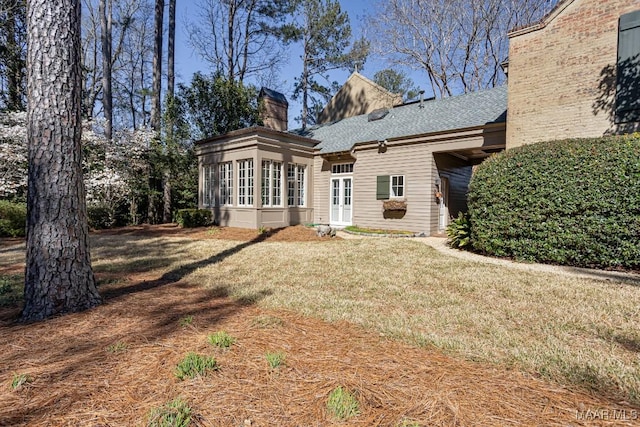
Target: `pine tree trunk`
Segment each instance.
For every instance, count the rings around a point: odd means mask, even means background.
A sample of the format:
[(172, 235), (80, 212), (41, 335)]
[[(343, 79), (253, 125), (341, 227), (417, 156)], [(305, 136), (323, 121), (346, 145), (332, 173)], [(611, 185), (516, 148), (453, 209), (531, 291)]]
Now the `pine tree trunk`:
[[(175, 77), (175, 24), (176, 0), (169, 0), (168, 25), (167, 71), (167, 99), (173, 100), (174, 95)], [(164, 172), (163, 183), (163, 223), (168, 223), (172, 221), (171, 178), (171, 172), (166, 168)], [(171, 155), (167, 152), (169, 149), (169, 144), (173, 139), (173, 135), (174, 125), (172, 117), (166, 125), (166, 130), (165, 155)]]
[(100, 0), (99, 7), (99, 11), (101, 26), (101, 40), (102, 54), (103, 74), (102, 78), (103, 94), (102, 105), (103, 103), (105, 122), (105, 136), (108, 141), (112, 139), (113, 104), (112, 87), (112, 5), (111, 0)]
[(22, 321), (40, 320), (56, 314), (84, 310), (100, 304), (101, 299), (97, 291), (90, 260), (86, 206), (81, 166), (81, 95), (80, 0), (30, 0), (27, 7), (28, 43), (28, 123), (29, 169), (26, 272)]
[(154, 131), (160, 132), (161, 120), (161, 100), (162, 58), (163, 36), (164, 0), (156, 0), (155, 5), (154, 43), (152, 97), (151, 114), (151, 126)]

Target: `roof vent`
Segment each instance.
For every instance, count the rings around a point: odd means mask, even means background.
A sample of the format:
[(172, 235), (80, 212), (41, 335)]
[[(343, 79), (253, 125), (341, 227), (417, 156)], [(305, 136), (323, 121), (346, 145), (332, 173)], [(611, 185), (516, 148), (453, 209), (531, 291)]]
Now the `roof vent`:
[(384, 118), (389, 112), (389, 109), (385, 108), (381, 108), (375, 110), (368, 114), (368, 122), (380, 120)]

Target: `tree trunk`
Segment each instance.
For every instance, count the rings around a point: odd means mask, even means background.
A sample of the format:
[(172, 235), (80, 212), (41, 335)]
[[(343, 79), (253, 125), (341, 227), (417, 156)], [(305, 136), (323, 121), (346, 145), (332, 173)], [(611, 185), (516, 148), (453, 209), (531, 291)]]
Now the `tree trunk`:
[(160, 132), (161, 120), (161, 99), (162, 59), (163, 37), (164, 4), (164, 0), (156, 0), (155, 4), (154, 45), (153, 70), (152, 106), (151, 111), (151, 128), (157, 132)]
[(90, 259), (85, 195), (81, 166), (81, 76), (80, 19), (81, 7), (80, 0), (29, 0), (27, 14), (28, 36), (28, 123), (29, 169), (26, 272), (22, 321), (35, 321), (57, 314), (87, 309), (102, 303), (96, 287)]
[[(169, 0), (168, 33), (167, 68), (167, 98), (172, 102), (174, 95), (175, 75), (174, 71), (175, 53), (175, 18), (176, 0)], [(168, 223), (172, 221), (171, 194), (171, 175), (170, 170), (165, 168), (163, 179), (163, 222)], [(173, 118), (170, 118), (166, 126), (166, 132), (165, 155), (170, 155), (169, 151), (169, 144), (173, 139), (173, 133), (174, 127)]]
[[(156, 0), (155, 4), (154, 27), (154, 43), (153, 74), (151, 112), (151, 127), (155, 132), (159, 141), (161, 128), (161, 109), (162, 63), (163, 33), (164, 7), (164, 0)], [(158, 200), (156, 193), (160, 183), (155, 174), (156, 165), (152, 164), (150, 166), (149, 186), (150, 188), (148, 204), (148, 221), (155, 224), (158, 220), (157, 203)], [(152, 158), (157, 158), (157, 156), (152, 156)]]
[(101, 40), (102, 54), (103, 74), (102, 78), (103, 94), (102, 105), (103, 103), (105, 122), (105, 136), (108, 141), (112, 139), (113, 104), (112, 87), (112, 0), (100, 0), (99, 7), (99, 12), (101, 24)]
[(175, 73), (175, 69), (174, 65), (175, 61), (175, 32), (176, 24), (175, 20), (176, 10), (176, 0), (169, 0), (168, 23), (168, 41), (167, 64), (167, 92), (169, 97), (174, 97)]

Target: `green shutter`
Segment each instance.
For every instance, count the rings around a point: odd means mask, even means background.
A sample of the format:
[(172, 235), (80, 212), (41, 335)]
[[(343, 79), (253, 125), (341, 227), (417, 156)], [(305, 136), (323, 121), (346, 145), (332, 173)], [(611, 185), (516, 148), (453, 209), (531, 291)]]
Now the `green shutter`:
[(386, 175), (384, 176), (377, 176), (377, 185), (376, 200), (384, 200), (389, 199), (390, 193), (390, 176)]
[(620, 16), (619, 26), (618, 57), (616, 79), (616, 122), (620, 123), (640, 120), (640, 10)]

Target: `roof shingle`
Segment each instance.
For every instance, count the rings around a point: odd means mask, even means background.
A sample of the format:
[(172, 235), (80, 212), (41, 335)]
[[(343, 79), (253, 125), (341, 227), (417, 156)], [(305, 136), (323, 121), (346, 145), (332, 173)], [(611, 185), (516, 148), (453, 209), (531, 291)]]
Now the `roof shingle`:
[(405, 137), (415, 135), (444, 132), (481, 126), (492, 123), (502, 123), (506, 122), (507, 96), (507, 86), (500, 86), (492, 89), (424, 102), (422, 109), (418, 103), (399, 106), (389, 110), (389, 114), (382, 119), (370, 122), (366, 114), (348, 118), (331, 123), (311, 127), (304, 130), (298, 129), (289, 132), (321, 141), (316, 147), (322, 153), (328, 153), (348, 151), (358, 143)]

